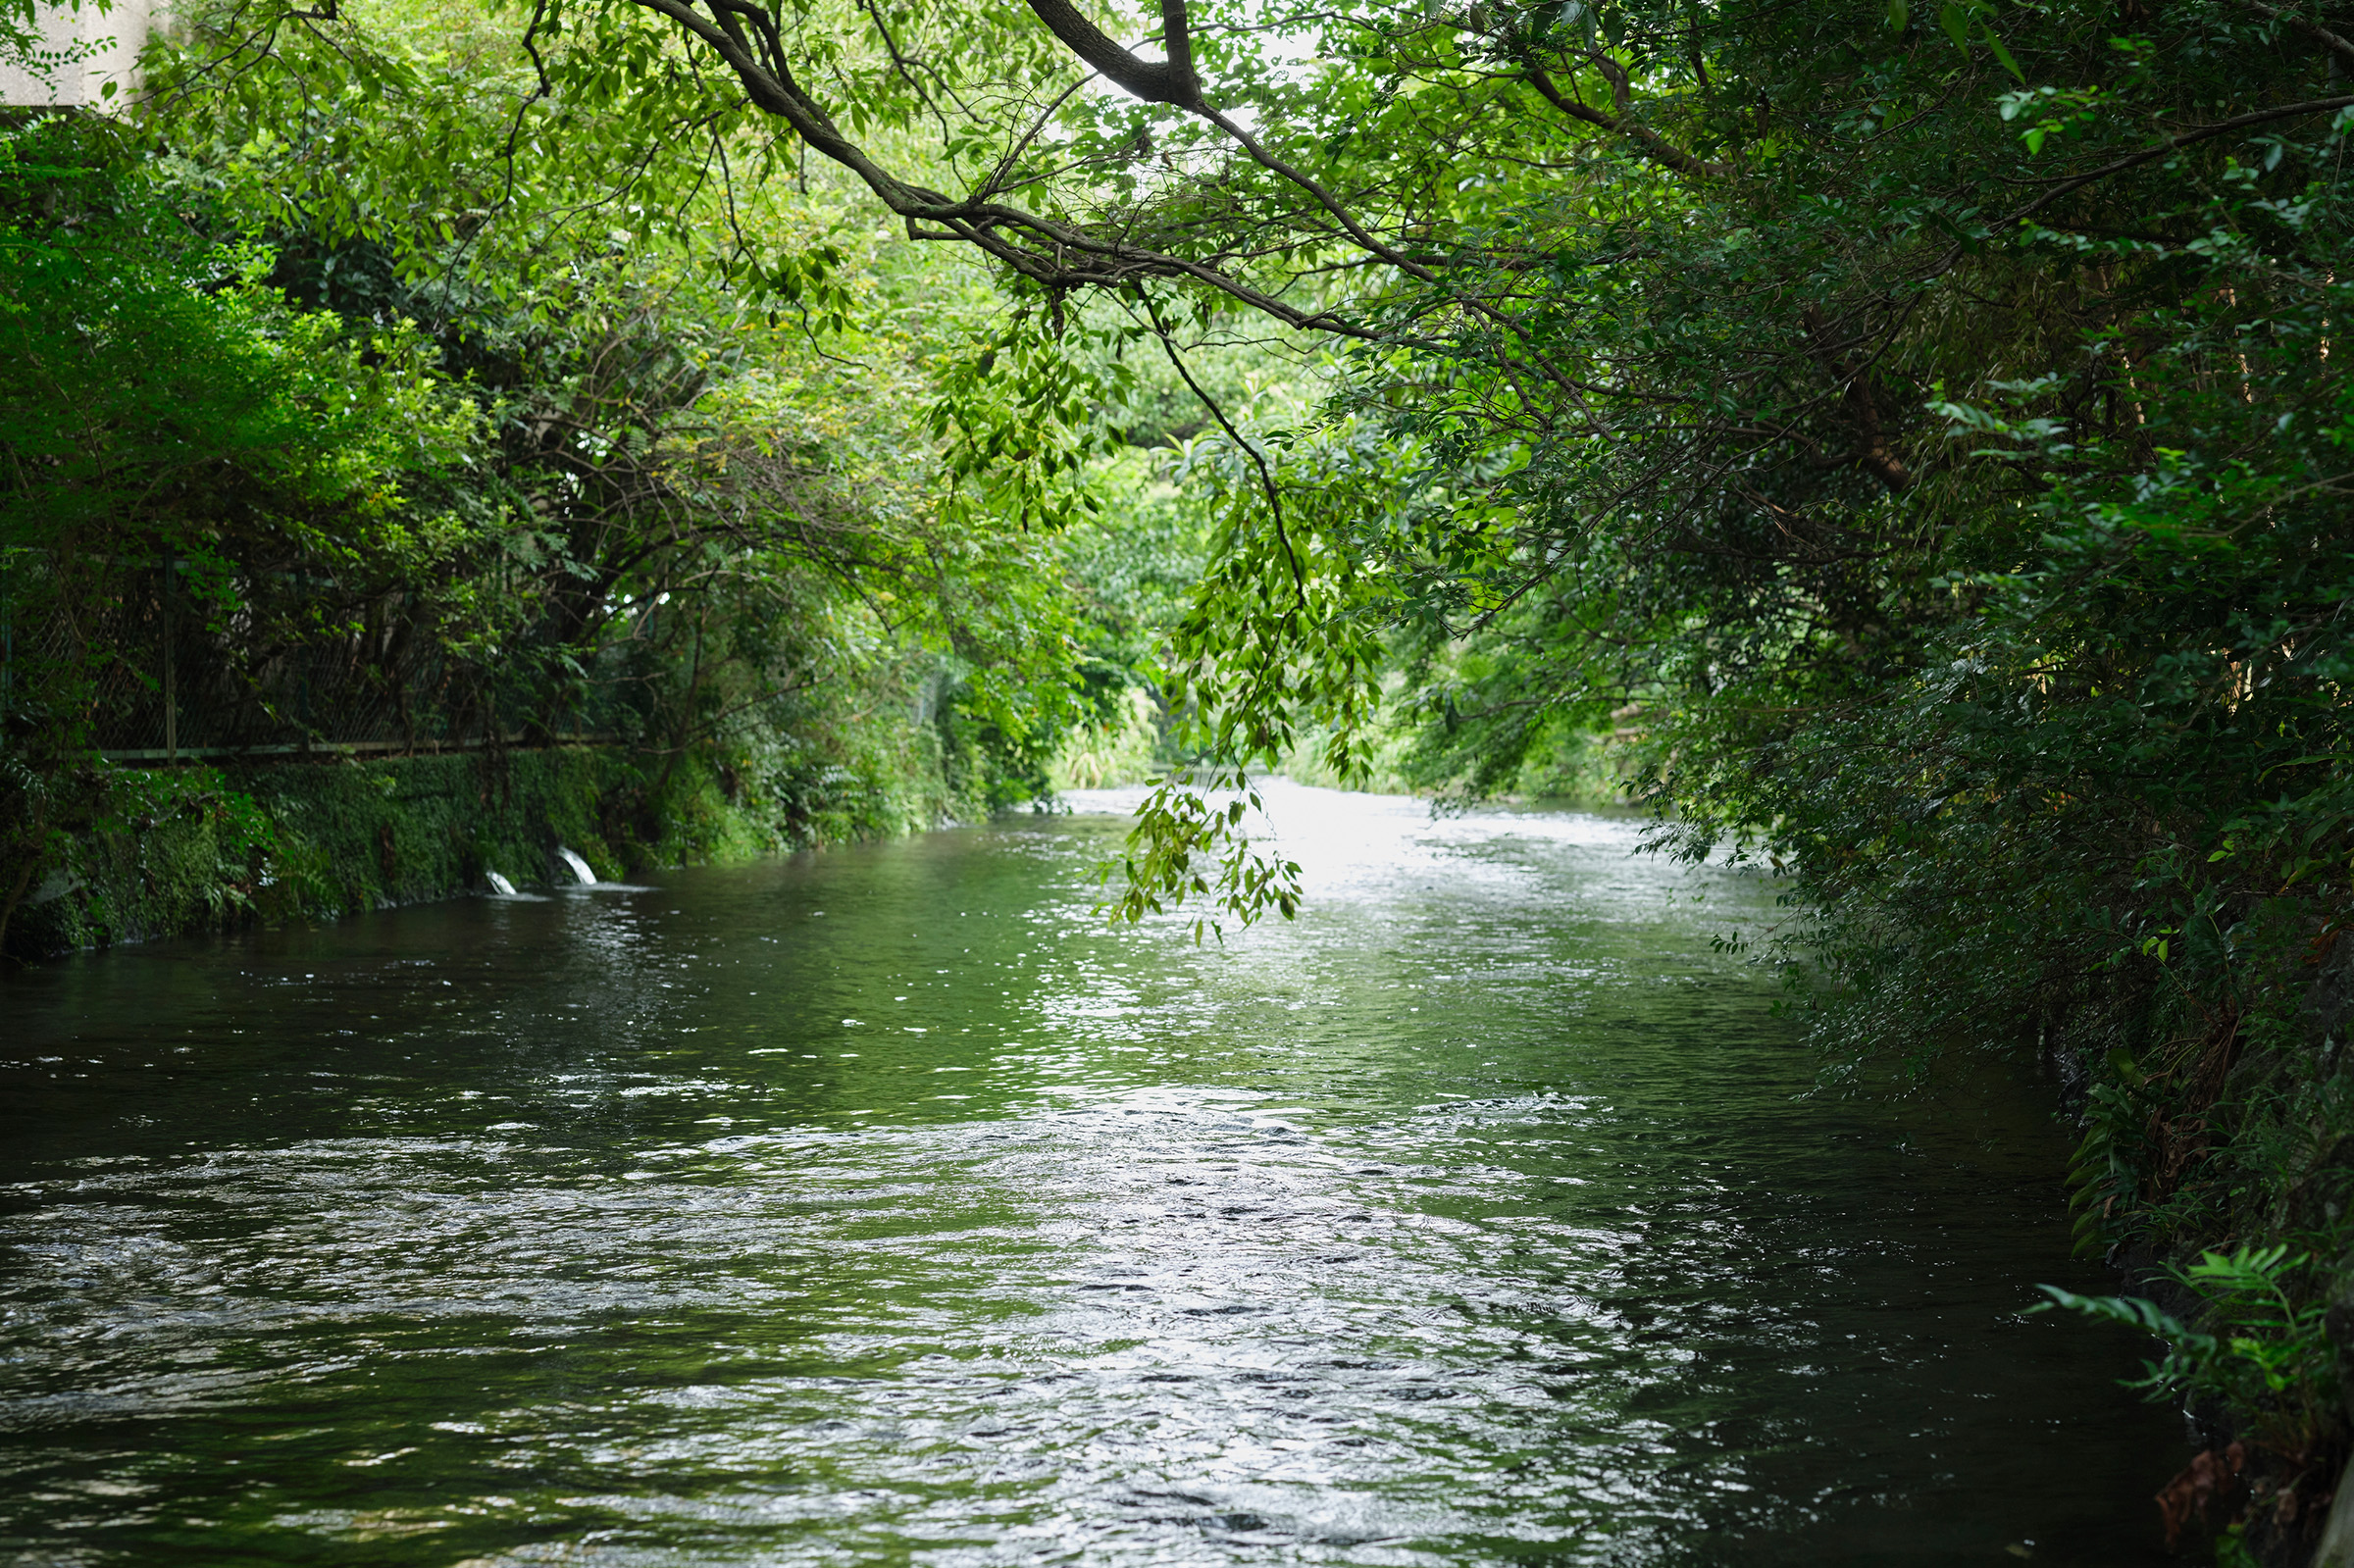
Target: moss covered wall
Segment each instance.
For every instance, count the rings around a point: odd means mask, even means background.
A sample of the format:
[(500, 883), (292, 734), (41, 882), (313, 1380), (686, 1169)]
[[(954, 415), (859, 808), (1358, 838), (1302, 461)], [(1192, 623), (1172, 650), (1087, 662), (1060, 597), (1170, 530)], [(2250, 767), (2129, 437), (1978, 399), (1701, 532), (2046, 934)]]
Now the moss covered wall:
[(647, 758), (615, 750), (575, 748), (384, 759), (158, 768), (97, 767), (78, 782), (83, 810), (51, 840), (7, 927), (6, 949), (22, 958), (245, 924), (313, 920), (485, 888), (493, 870), (519, 885), (570, 879), (558, 846), (580, 853), (601, 877), (623, 877), (654, 866), (736, 861), (819, 843), (890, 835), (931, 826), (953, 807), (932, 768), (892, 768), (870, 777), (848, 767), (778, 767), (776, 758)]

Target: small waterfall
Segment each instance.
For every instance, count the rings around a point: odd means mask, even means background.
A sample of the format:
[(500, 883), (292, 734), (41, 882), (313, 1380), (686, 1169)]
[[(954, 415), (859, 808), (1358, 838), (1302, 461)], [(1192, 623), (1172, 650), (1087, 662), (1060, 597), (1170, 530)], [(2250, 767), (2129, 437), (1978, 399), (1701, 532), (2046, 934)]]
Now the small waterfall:
[(491, 870), (486, 873), (486, 879), (494, 892), (502, 896), (516, 896), (516, 889), (512, 884), (498, 872)]
[(594, 885), (599, 880), (588, 863), (574, 850), (558, 845), (557, 854), (573, 872), (578, 882), (584, 885)]

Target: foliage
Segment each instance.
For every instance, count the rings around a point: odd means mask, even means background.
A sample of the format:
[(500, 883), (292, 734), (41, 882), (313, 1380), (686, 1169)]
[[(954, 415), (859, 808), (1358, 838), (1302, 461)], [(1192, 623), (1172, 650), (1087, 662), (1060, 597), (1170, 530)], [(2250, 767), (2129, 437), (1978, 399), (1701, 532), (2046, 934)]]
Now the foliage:
[(2325, 1308), (2294, 1283), (2311, 1260), (2277, 1244), (2262, 1248), (2243, 1246), (2227, 1254), (2212, 1250), (2169, 1275), (2197, 1299), (2214, 1332), (2191, 1328), (2145, 1297), (2083, 1296), (2055, 1287), (2041, 1287), (2055, 1305), (2155, 1336), (2167, 1345), (2163, 1357), (2146, 1363), (2143, 1376), (2127, 1386), (2144, 1390), (2152, 1399), (2222, 1400), (2241, 1410), (2260, 1412), (2258, 1437), (2282, 1453), (2307, 1454), (2332, 1432), (2338, 1415), (2325, 1395), (2335, 1374), (2335, 1351), (2323, 1330)]
[[(140, 123), (37, 116), (9, 132), (4, 455), (6, 614), (20, 634), (6, 659), (7, 907), (103, 809), (87, 766), (92, 749), (231, 744), (534, 744), (590, 732), (644, 754), (631, 842), (656, 843), (698, 758), (831, 814), (846, 788), (899, 800), (914, 774), (938, 777), (931, 803), (850, 815), (895, 828), (1031, 800), (1073, 705), (1079, 611), (1051, 535), (1077, 516), (1084, 439), (1034, 418), (1055, 396), (1067, 427), (1090, 422), (1072, 388), (1105, 382), (1101, 367), (1073, 380), (1040, 329), (998, 320), (986, 278), (910, 265), (824, 189), (703, 187), (720, 140), (610, 183), (594, 96), (567, 100), (543, 135), (505, 134), (546, 109), (536, 66), (578, 67), (568, 45), (515, 40), (480, 12), (391, 4), (250, 32), (236, 8), (193, 9), (178, 47), (151, 61), (153, 95)], [(713, 255), (697, 235), (731, 231), (736, 250)]]
[(258, 919), (281, 923), (329, 918), (483, 887), (490, 871), (526, 886), (570, 879), (552, 860), (558, 844), (582, 854), (602, 876), (617, 877), (636, 864), (741, 860), (784, 849), (901, 832), (941, 811), (935, 767), (927, 799), (926, 768), (870, 755), (799, 776), (779, 767), (762, 786), (699, 757), (676, 772), (656, 841), (640, 841), (637, 801), (661, 762), (610, 749), (564, 748), (481, 756), (414, 757), (300, 765), (194, 764), (172, 770), (99, 767), (82, 784), (95, 807), (47, 864), (48, 876), (20, 908), (11, 942), (19, 952), (42, 952), (234, 927)]
[(47, 118), (0, 141), (0, 617), (9, 629), (5, 681), (0, 683), (0, 804), (7, 806), (0, 930), (79, 799), (103, 688), (153, 688), (146, 648), (126, 647), (126, 616), (173, 635), (172, 621), (243, 625), (245, 646), (266, 659), (283, 638), (335, 634), (353, 597), (255, 600), (233, 586), (239, 569), (354, 582), (363, 600), (391, 577), (434, 582), (468, 531), (445, 511), (409, 505), (404, 489), (452, 466), (474, 431), (474, 410), (437, 383), (413, 338), (293, 306), (265, 282), (266, 253), (208, 234), (186, 192), (132, 161), (107, 127)]

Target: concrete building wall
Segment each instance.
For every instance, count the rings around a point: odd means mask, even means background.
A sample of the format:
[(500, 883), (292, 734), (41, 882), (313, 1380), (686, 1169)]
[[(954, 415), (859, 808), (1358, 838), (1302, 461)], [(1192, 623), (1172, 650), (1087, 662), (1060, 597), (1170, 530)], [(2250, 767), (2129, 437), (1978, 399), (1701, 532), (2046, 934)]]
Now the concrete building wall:
[[(40, 54), (75, 57), (65, 62), (22, 60), (0, 52), (0, 104), (12, 107), (56, 106), (119, 107), (129, 103), (137, 88), (136, 62), (152, 26), (155, 0), (114, 0), (110, 9), (101, 14), (95, 0), (35, 0), (34, 16)], [(111, 99), (104, 90), (110, 82), (115, 87)]]

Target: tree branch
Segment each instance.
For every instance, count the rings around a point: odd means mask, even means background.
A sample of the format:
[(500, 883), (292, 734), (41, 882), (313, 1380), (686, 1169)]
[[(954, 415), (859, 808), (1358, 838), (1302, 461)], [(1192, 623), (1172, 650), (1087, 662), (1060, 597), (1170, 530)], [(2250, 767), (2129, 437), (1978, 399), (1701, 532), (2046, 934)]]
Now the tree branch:
[(2278, 9), (2260, 0), (2239, 0), (2244, 7), (2268, 19), (2279, 22), (2319, 43), (2345, 66), (2354, 67), (2354, 42), (2312, 22)]
[(1291, 574), (1300, 609), (1308, 609), (1302, 566), (1286, 531), (1280, 493), (1269, 467), (1258, 447), (1245, 439), (1215, 401), (1201, 386), (1175, 347), (1171, 334), (1150, 296), (1141, 287), (1136, 291), (1160, 347), (1186, 385), (1238, 448), (1248, 455), (1257, 470), (1263, 492), (1269, 504), (1275, 532)]
[(2032, 201), (1999, 221), (1998, 228), (2021, 222), (2060, 197), (2126, 170), (2142, 165), (2206, 139), (2276, 121), (2354, 107), (2354, 95), (2295, 103), (2253, 112), (2169, 137), (2161, 143), (2062, 181)]
[(1068, 0), (1028, 0), (1030, 10), (1066, 48), (1106, 79), (1143, 102), (1166, 104), (1198, 112), (1203, 103), (1193, 68), (1185, 0), (1161, 0), (1164, 49), (1169, 58), (1163, 63), (1144, 62), (1107, 35)]
[(1563, 92), (1537, 61), (1533, 51), (1523, 43), (1514, 52), (1524, 79), (1558, 110), (1570, 118), (1632, 140), (1641, 156), (1695, 178), (1721, 177), (1730, 172), (1726, 165), (1703, 160), (1665, 140), (1636, 120), (1629, 110), (1629, 96), (1623, 72), (1611, 62), (1606, 72), (1620, 111), (1616, 116), (1594, 108)]

